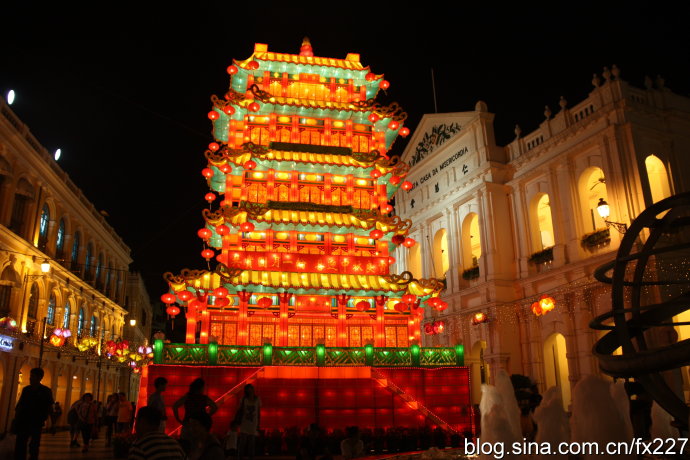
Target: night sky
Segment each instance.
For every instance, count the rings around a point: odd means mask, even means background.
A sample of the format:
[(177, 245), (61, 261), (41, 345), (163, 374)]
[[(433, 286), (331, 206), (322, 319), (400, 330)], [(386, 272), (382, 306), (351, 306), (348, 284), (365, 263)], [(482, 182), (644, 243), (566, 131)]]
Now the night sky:
[[(298, 54), (303, 36), (310, 37), (316, 56), (344, 58), (348, 52), (360, 53), (362, 63), (392, 82), (386, 96), (381, 91), (380, 102), (399, 102), (410, 115), (406, 125), (413, 130), (424, 113), (434, 112), (430, 73), (435, 72), (438, 112), (470, 111), (482, 99), (496, 116), (496, 135), (500, 146), (512, 141), (516, 122), (526, 135), (540, 124), (546, 103), (556, 113), (560, 96), (564, 96), (571, 106), (581, 101), (591, 89), (592, 74), (616, 63), (623, 79), (642, 88), (644, 76), (662, 74), (668, 87), (686, 96), (690, 91), (690, 45), (687, 7), (670, 7), (659, 1), (633, 10), (634, 2), (578, 3), (547, 9), (521, 5), (501, 6), (495, 1), (484, 7), (456, 3), (452, 8), (435, 2), (427, 9), (405, 9), (395, 2), (327, 2), (329, 13), (321, 7), (307, 8), (308, 2), (263, 2), (253, 2), (255, 8), (238, 7), (239, 2), (187, 2), (189, 10), (175, 10), (171, 2), (154, 7), (115, 2), (92, 2), (87, 9), (67, 11), (62, 3), (47, 10), (34, 4), (20, 12), (5, 4), (0, 35), (0, 90), (4, 96), (10, 88), (18, 93), (13, 109), (49, 151), (62, 148), (61, 166), (98, 209), (109, 213), (108, 221), (132, 249), (133, 268), (142, 272), (154, 302), (166, 290), (162, 272), (205, 267), (197, 231), (202, 225), (203, 196), (208, 190), (199, 171), (207, 165), (202, 152), (212, 140), (208, 118), (211, 94), (223, 95), (228, 87), (227, 67), (233, 58), (244, 60), (251, 55), (255, 42), (267, 43), (272, 51)], [(401, 154), (407, 141), (399, 138), (392, 151)]]

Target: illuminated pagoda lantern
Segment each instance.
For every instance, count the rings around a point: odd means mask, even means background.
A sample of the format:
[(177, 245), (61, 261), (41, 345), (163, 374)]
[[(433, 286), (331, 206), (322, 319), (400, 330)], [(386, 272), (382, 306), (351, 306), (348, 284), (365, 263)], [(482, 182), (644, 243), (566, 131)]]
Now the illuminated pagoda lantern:
[[(385, 106), (375, 102), (378, 91), (390, 87), (388, 82), (362, 65), (356, 53), (341, 59), (314, 57), (310, 42), (305, 38), (299, 55), (275, 53), (264, 44), (256, 44), (252, 57), (229, 66), (230, 88), (224, 97), (212, 97), (211, 119), (214, 139), (205, 153), (209, 165), (201, 171), (211, 190), (206, 196), (210, 208), (203, 210), (205, 225), (197, 234), (206, 244), (201, 256), (208, 261), (207, 270), (183, 270), (180, 275), (165, 274), (171, 290), (162, 297), (172, 316), (186, 310), (186, 344), (156, 344), (154, 362), (163, 366), (150, 366), (149, 375), (173, 375), (175, 365), (202, 365), (207, 378), (227, 382), (222, 387), (209, 387), (209, 394), (227, 406), (228, 418), (243, 383), (274, 381), (303, 377), (299, 387), (308, 387), (324, 377), (313, 369), (330, 369), (329, 384), (365, 386), (370, 395), (382, 391), (390, 399), (393, 386), (386, 365), (398, 372), (430, 370), (452, 372), (454, 394), (467, 378), (460, 348), (422, 350), (419, 346), (424, 308), (436, 308), (441, 302), (438, 295), (444, 287), (441, 279), (415, 280), (410, 273), (391, 274), (392, 254), (397, 245), (411, 247), (415, 242), (406, 236), (412, 223), (394, 215), (390, 200), (397, 188), (411, 185), (403, 179), (410, 167), (388, 153), (398, 134), (410, 134), (403, 124), (407, 116), (397, 104)], [(376, 424), (361, 418), (376, 411), (375, 403), (353, 403), (360, 411), (353, 420), (326, 412), (315, 415), (312, 403), (305, 402), (293, 415), (300, 413), (307, 425), (317, 418), (323, 426), (388, 426), (397, 411), (418, 423), (467, 430), (469, 426), (469, 389), (458, 392), (468, 401), (452, 399), (457, 412), (449, 422), (422, 404), (423, 394), (396, 386), (397, 407), (380, 408)], [(284, 427), (279, 401), (266, 402), (266, 394), (274, 391), (263, 388), (262, 428)], [(185, 385), (193, 371), (185, 367)]]

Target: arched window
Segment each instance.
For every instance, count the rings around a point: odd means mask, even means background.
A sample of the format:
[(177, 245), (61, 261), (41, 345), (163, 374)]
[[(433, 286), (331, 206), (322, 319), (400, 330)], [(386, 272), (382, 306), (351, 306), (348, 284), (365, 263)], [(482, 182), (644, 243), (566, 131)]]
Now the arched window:
[(88, 281), (91, 276), (93, 269), (93, 246), (90, 242), (86, 247), (85, 270), (85, 276)]
[(30, 295), (28, 303), (28, 311), (27, 316), (31, 319), (37, 319), (38, 307), (39, 293), (38, 286), (35, 282), (31, 287), (30, 291)]
[(90, 325), (90, 336), (94, 337), (96, 336), (97, 326), (97, 319), (95, 315), (92, 315)]
[(65, 306), (64, 311), (63, 322), (62, 326), (65, 330), (70, 328), (70, 323), (71, 309), (69, 301), (68, 301)]
[(47, 322), (47, 324), (52, 325), (56, 324), (55, 323), (55, 314), (56, 300), (54, 294), (51, 294), (49, 299), (46, 318)]
[(530, 210), (530, 215), (533, 226), (535, 238), (533, 239), (535, 251), (539, 251), (554, 246), (555, 242), (551, 209), (549, 195), (541, 193), (535, 196), (532, 201), (532, 206)]
[(31, 220), (28, 215), (29, 207), (34, 195), (34, 190), (32, 185), (25, 179), (21, 179), (18, 183), (16, 189), (10, 222), (10, 230), (23, 237), (25, 236), (26, 227), (26, 223)]
[(413, 274), (415, 278), (422, 278), (423, 276), (422, 270), (421, 253), (420, 244), (416, 244), (407, 250), (407, 270)]
[(656, 155), (649, 155), (645, 160), (645, 164), (652, 200), (653, 204), (672, 195), (666, 167), (663, 163)]
[(583, 225), (586, 232), (593, 232), (607, 228), (606, 224), (597, 211), (597, 206), (600, 199), (609, 202), (607, 192), (606, 182), (603, 170), (598, 167), (590, 167), (585, 170), (580, 177), (578, 186), (582, 210)]
[(446, 229), (440, 229), (435, 234), (433, 242), (433, 259), (435, 275), (438, 278), (444, 278), (449, 268), (448, 245)]
[(85, 315), (83, 307), (82, 306), (79, 310), (78, 317), (77, 334), (81, 334), (84, 326), (84, 315)]
[(73, 265), (77, 263), (80, 249), (80, 233), (76, 231), (73, 238), (73, 242), (71, 254), (71, 262)]
[(104, 288), (106, 295), (110, 295), (111, 275), (112, 271), (111, 269), (106, 267), (106, 276)]
[(100, 287), (101, 283), (100, 282), (101, 277), (103, 262), (103, 253), (99, 254), (96, 266), (95, 273), (95, 279), (97, 283)]
[(64, 218), (61, 218), (59, 222), (56, 239), (56, 253), (58, 258), (63, 258), (63, 254), (65, 237), (65, 223)]
[(478, 265), (478, 261), (481, 256), (481, 243), (478, 216), (476, 213), (469, 213), (465, 219), (462, 226), (462, 232), (463, 266), (466, 270)]
[(44, 250), (47, 244), (49, 224), (50, 218), (50, 211), (49, 207), (46, 202), (43, 206), (41, 213), (39, 225), (39, 234), (38, 247), (42, 250)]

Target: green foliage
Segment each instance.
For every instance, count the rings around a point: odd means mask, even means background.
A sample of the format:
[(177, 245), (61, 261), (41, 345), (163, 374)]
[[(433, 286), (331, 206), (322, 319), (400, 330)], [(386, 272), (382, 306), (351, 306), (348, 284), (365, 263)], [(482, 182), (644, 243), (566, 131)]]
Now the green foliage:
[(463, 271), (462, 276), (463, 280), (471, 280), (479, 278), (479, 266), (475, 266), (473, 267)]
[(529, 262), (537, 265), (553, 261), (553, 246), (548, 248), (541, 250), (543, 251), (536, 252), (531, 255), (528, 260)]
[(601, 246), (609, 245), (610, 241), (610, 232), (608, 228), (601, 230), (586, 234), (582, 237), (581, 242), (582, 247), (589, 250), (593, 250)]

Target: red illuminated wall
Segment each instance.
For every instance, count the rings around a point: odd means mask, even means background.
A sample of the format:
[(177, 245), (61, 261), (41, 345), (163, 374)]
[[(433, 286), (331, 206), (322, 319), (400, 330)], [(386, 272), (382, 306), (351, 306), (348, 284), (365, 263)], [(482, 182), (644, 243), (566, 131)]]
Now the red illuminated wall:
[[(409, 407), (408, 403), (372, 378), (370, 367), (319, 368), (275, 366), (265, 367), (253, 383), (262, 401), (261, 426), (264, 430), (283, 429), (293, 426), (305, 427), (314, 422), (328, 429), (342, 428), (355, 424), (361, 428), (417, 427), (429, 424), (419, 412)], [(469, 373), (467, 368), (415, 369), (394, 369), (378, 368), (377, 371), (459, 431), (471, 431)], [(151, 365), (148, 372), (147, 391), (152, 393), (155, 377), (164, 376), (170, 381), (164, 397), (168, 411), (168, 432), (177, 427), (169, 407), (187, 391), (189, 383), (197, 377), (203, 377), (207, 384), (207, 394), (215, 400), (239, 384), (239, 391), (222, 405), (214, 418), (214, 432), (224, 434), (233, 418), (245, 380), (262, 368), (255, 367), (211, 367)]]

